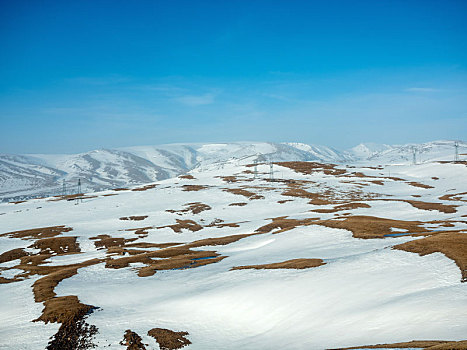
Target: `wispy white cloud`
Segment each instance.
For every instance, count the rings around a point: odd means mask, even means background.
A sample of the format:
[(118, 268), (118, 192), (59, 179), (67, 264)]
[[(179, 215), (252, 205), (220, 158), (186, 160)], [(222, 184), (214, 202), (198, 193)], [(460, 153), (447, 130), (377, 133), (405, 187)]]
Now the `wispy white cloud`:
[(405, 89), (405, 91), (412, 92), (438, 92), (442, 90), (433, 88), (426, 87), (413, 87)]
[(206, 93), (208, 94), (198, 95), (190, 95), (180, 96), (173, 99), (175, 101), (182, 104), (189, 106), (195, 106), (208, 105), (214, 103), (215, 99), (215, 95), (211, 93)]

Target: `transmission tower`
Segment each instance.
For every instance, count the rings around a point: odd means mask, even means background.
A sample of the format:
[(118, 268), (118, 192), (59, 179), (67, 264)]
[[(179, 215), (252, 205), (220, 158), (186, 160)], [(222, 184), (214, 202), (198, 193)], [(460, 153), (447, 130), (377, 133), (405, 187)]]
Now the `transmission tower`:
[(416, 164), (416, 148), (414, 147), (412, 147), (413, 160), (413, 164)]
[(459, 161), (459, 152), (458, 154), (459, 142), (457, 141), (454, 142), (455, 152), (455, 162)]
[(258, 172), (257, 167), (258, 163), (258, 159), (255, 159), (254, 162), (254, 178), (256, 179), (258, 176)]
[(77, 194), (76, 200), (76, 204), (80, 203), (81, 202), (82, 204), (82, 198), (81, 193), (82, 195), (81, 180), (79, 179), (78, 178)]
[(62, 196), (65, 197), (67, 195), (67, 191), (66, 184), (65, 180), (63, 180), (62, 192)]
[(270, 180), (274, 180), (274, 176), (273, 163), (271, 159), (269, 164), (270, 166), (270, 172), (269, 176)]

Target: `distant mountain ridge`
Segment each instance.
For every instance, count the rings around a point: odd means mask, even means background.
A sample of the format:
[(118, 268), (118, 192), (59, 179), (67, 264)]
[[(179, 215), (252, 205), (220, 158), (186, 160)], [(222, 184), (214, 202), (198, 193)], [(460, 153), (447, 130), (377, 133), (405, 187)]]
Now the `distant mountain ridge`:
[[(412, 162), (414, 148), (418, 151), (418, 161), (443, 160), (453, 160), (454, 141), (436, 141), (422, 144), (393, 145), (361, 144), (347, 151), (341, 151), (325, 146), (296, 143), (246, 142), (173, 144), (150, 146), (141, 146), (96, 150), (79, 154), (40, 154), (18, 155), (0, 154), (0, 200), (18, 200), (35, 196), (44, 196), (61, 194), (64, 180), (69, 192), (80, 178), (84, 191), (90, 192), (153, 182), (182, 174), (195, 169), (199, 171), (214, 167), (219, 167), (228, 162), (235, 162), (239, 164), (251, 163), (256, 159), (263, 161), (314, 161), (330, 163), (344, 163), (365, 162), (373, 164), (403, 163)], [(467, 153), (467, 143), (459, 142), (459, 154)]]

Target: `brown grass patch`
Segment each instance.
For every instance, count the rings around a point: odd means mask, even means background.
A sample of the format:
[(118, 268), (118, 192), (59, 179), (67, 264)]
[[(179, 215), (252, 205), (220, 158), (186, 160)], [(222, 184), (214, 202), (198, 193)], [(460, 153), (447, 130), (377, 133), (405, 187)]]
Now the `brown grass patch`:
[(61, 225), (62, 226), (57, 226), (38, 228), (19, 231), (9, 232), (1, 234), (0, 233), (0, 237), (7, 236), (10, 238), (20, 238), (24, 240), (33, 239), (38, 239), (54, 237), (63, 233), (68, 232), (72, 230), (72, 228)]
[(208, 188), (208, 186), (202, 185), (183, 185), (182, 188), (183, 191), (199, 191)]
[(152, 226), (148, 226), (146, 227), (137, 228), (129, 229), (124, 230), (127, 231), (134, 231), (136, 235), (138, 235), (140, 239), (141, 238), (147, 237), (148, 233), (148, 230), (155, 228)]
[(79, 245), (76, 241), (76, 237), (55, 237), (51, 238), (46, 238), (38, 240), (28, 248), (33, 248), (40, 249), (40, 254), (56, 254), (60, 255), (70, 253), (77, 253), (81, 252)]
[(461, 271), (463, 282), (467, 281), (467, 234), (458, 232), (446, 232), (440, 233), (431, 236), (394, 246), (394, 249), (397, 249), (406, 251), (416, 253), (422, 256), (437, 252), (441, 252), (449, 258), (455, 261)]
[(460, 201), (467, 202), (467, 200), (462, 199), (461, 195), (462, 196), (467, 195), (467, 192), (463, 192), (461, 193), (447, 194), (440, 197), (438, 198), (441, 200), (456, 201)]
[(114, 196), (118, 194), (110, 193), (112, 194), (107, 194), (101, 195), (104, 197)]
[(191, 248), (205, 246), (226, 245), (237, 241), (243, 238), (251, 236), (253, 234), (239, 234), (237, 235), (233, 235), (222, 237), (217, 237), (204, 239), (195, 241), (186, 245), (186, 246)]
[(336, 206), (334, 208), (328, 209), (317, 209), (311, 210), (311, 212), (324, 213), (334, 213), (340, 211), (347, 210), (351, 210), (361, 208), (370, 208), (371, 206), (365, 203), (362, 203), (357, 202), (353, 203), (349, 203)]
[(130, 189), (126, 188), (117, 188), (113, 189), (113, 191), (127, 191)]
[(118, 218), (121, 220), (127, 220), (140, 221), (145, 220), (148, 216), (146, 215), (142, 215), (144, 216), (134, 216), (124, 217)]
[(266, 225), (262, 226), (255, 230), (255, 232), (260, 233), (268, 233), (276, 229), (280, 229), (274, 232), (274, 234), (283, 232), (294, 229), (299, 226), (307, 226), (316, 223), (317, 218), (297, 219), (289, 219), (288, 220), (286, 216), (282, 217), (272, 218), (272, 222)]
[(18, 201), (13, 201), (8, 203), (17, 204), (18, 204), (26, 202), (26, 200), (22, 200)]
[(180, 179), (186, 179), (193, 180), (196, 178), (192, 175), (190, 174), (187, 174), (178, 176)]
[(127, 239), (120, 237), (112, 237), (109, 235), (104, 235), (106, 234), (102, 235), (99, 235), (94, 237), (90, 237), (91, 240), (95, 240), (94, 244), (98, 250), (100, 249), (104, 249), (104, 248), (108, 249), (112, 247), (120, 247), (125, 246), (127, 242), (132, 242), (138, 239), (139, 238), (133, 238)]
[(264, 199), (264, 196), (256, 194), (252, 192), (248, 191), (244, 189), (238, 188), (226, 188), (222, 190), (236, 195), (240, 195), (245, 197), (249, 199), (250, 200), (260, 199)]
[(282, 262), (266, 264), (254, 265), (240, 266), (232, 267), (231, 270), (255, 269), (303, 269), (316, 267), (321, 266), (325, 264), (322, 259), (309, 259), (304, 258), (300, 259), (295, 259), (289, 260)]
[(124, 334), (123, 339), (119, 344), (128, 347), (125, 349), (130, 350), (146, 350), (145, 346), (142, 342), (142, 338), (135, 332), (134, 332), (129, 329), (127, 330), (126, 330)]
[(422, 222), (416, 221), (407, 221), (388, 219), (371, 216), (350, 216), (339, 219), (335, 219), (315, 221), (314, 224), (317, 224), (333, 228), (344, 229), (352, 232), (353, 236), (356, 238), (362, 238), (366, 239), (371, 238), (383, 238), (384, 235), (394, 233), (391, 228), (403, 229), (414, 233), (424, 232), (428, 231), (421, 226)]
[(331, 201), (327, 199), (327, 196), (317, 193), (312, 193), (305, 190), (301, 188), (293, 187), (292, 187), (282, 192), (282, 195), (286, 196), (303, 198), (308, 199), (310, 200), (308, 204), (319, 205), (323, 205), (334, 204), (335, 202), (336, 201)]
[(48, 300), (44, 302), (44, 308), (40, 317), (34, 320), (34, 322), (41, 321), (45, 323), (64, 323), (74, 318), (76, 314), (85, 314), (95, 307), (80, 303), (77, 296), (63, 296), (61, 297), (55, 297)]
[(158, 185), (156, 184), (148, 184), (150, 185), (146, 185), (142, 187), (132, 189), (132, 191), (144, 191), (155, 188)]
[(379, 185), (384, 185), (384, 182), (381, 180), (372, 180), (369, 182)]
[(157, 227), (158, 229), (165, 228), (171, 228), (174, 232), (179, 233), (181, 233), (182, 229), (187, 229), (193, 232), (199, 231), (199, 230), (203, 229), (203, 227), (194, 221), (192, 220), (187, 219), (187, 220), (176, 219), (177, 224), (163, 226)]
[(168, 329), (158, 328), (154, 328), (148, 331), (148, 335), (156, 339), (158, 343), (161, 350), (173, 350), (180, 349), (192, 343), (186, 337), (190, 333), (182, 331), (180, 332), (176, 332)]
[(419, 348), (433, 350), (463, 350), (467, 349), (467, 341), (448, 341), (430, 340), (426, 340), (418, 341), (412, 340), (414, 341), (388, 344), (367, 345), (363, 346), (351, 347), (335, 349), (330, 350), (340, 350), (363, 349), (373, 349), (396, 348), (402, 348), (400, 349), (409, 348)]
[(289, 168), (293, 170), (298, 173), (301, 173), (306, 175), (310, 175), (316, 172), (321, 172), (327, 175), (341, 175), (346, 173), (346, 171), (342, 169), (335, 169), (336, 165), (334, 164), (326, 164), (314, 162), (302, 162), (297, 161), (293, 162), (279, 162), (275, 164)]
[(454, 205), (447, 205), (439, 203), (432, 203), (420, 201), (410, 200), (405, 200), (405, 202), (409, 203), (409, 204), (418, 209), (425, 210), (437, 210), (441, 212), (448, 213), (453, 213), (457, 212), (456, 207), (458, 206)]
[(198, 214), (204, 211), (210, 210), (212, 209), (209, 205), (198, 202), (193, 202), (195, 203), (190, 203), (184, 204), (185, 208), (186, 209), (176, 210), (166, 210), (166, 212), (175, 213), (182, 215), (183, 213), (187, 213), (191, 211), (192, 214)]
[(244, 206), (248, 204), (245, 202), (235, 202), (237, 203), (232, 203), (228, 205), (230, 206)]
[[(74, 264), (66, 266), (45, 266), (41, 267), (37, 266), (34, 272), (44, 272), (48, 274), (33, 283), (33, 289), (34, 297), (36, 302), (42, 302), (47, 300), (55, 296), (54, 288), (58, 285), (59, 282), (76, 274), (79, 268), (88, 266), (96, 264), (102, 261), (99, 259), (93, 259), (78, 264)], [(48, 273), (52, 270), (55, 272)], [(18, 268), (24, 268), (19, 266), (18, 266)]]
[(0, 255), (0, 263), (8, 262), (11, 261), (21, 258), (21, 257), (29, 255), (29, 253), (28, 253), (21, 248), (17, 248), (5, 252), (1, 254)]
[(435, 188), (432, 186), (428, 185), (413, 181), (411, 182), (407, 182), (408, 184), (412, 186), (421, 188), (428, 189)]

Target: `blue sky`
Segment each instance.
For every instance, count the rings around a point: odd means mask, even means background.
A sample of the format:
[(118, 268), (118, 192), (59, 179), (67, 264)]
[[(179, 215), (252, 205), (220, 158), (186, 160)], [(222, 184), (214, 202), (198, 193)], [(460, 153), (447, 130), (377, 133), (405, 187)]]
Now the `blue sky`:
[(334, 1), (178, 1), (22, 1), (0, 1), (0, 153), (67, 153), (124, 146), (184, 142), (214, 142), (247, 140), (270, 141), (294, 141), (328, 145), (343, 149), (361, 142), (399, 143), (427, 141), (437, 139), (466, 139), (467, 131), (467, 1)]

